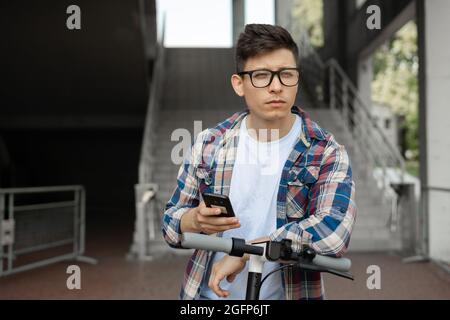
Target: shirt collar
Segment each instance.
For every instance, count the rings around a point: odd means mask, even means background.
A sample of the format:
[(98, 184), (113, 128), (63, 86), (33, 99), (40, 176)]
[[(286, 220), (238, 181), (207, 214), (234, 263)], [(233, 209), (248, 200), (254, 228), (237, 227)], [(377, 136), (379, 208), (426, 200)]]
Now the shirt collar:
[[(302, 118), (302, 130), (300, 138), (304, 144), (308, 147), (311, 143), (312, 139), (323, 140), (327, 137), (326, 136), (322, 129), (315, 123), (311, 119), (308, 113), (301, 108), (297, 106), (292, 106), (291, 112), (298, 115)], [(222, 139), (222, 144), (226, 144), (231, 139), (236, 137), (240, 127), (242, 121), (249, 112), (249, 108), (245, 110), (237, 113), (224, 122), (227, 123), (221, 127), (226, 130), (224, 131), (225, 136), (223, 140)]]

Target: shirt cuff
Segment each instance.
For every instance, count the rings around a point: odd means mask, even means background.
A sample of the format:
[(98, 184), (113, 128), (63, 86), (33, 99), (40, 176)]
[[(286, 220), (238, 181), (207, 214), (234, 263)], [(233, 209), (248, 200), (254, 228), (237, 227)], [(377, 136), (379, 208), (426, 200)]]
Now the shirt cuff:
[(283, 239), (290, 239), (292, 242), (292, 250), (299, 253), (304, 245), (311, 247), (312, 241), (312, 235), (306, 231), (301, 228), (298, 223), (292, 222), (287, 224), (280, 228), (279, 228), (269, 235), (270, 241), (280, 241)]

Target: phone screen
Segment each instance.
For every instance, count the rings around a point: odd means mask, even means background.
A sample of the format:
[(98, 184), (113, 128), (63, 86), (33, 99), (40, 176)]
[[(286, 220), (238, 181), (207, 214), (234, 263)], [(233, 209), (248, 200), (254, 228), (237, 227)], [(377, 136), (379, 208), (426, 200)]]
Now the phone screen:
[(234, 217), (235, 215), (230, 200), (227, 196), (223, 195), (208, 193), (203, 193), (202, 195), (205, 203), (207, 207), (212, 208), (218, 208), (221, 210), (221, 214), (217, 216), (220, 217)]

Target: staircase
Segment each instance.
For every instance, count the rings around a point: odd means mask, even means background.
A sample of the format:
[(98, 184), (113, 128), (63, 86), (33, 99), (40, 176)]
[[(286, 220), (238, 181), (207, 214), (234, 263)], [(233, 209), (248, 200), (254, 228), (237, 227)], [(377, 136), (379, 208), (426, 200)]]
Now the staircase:
[[(154, 225), (159, 226), (165, 205), (176, 187), (176, 178), (181, 163), (172, 161), (171, 154), (174, 146), (183, 142), (177, 134), (172, 142), (172, 133), (185, 132), (190, 146), (198, 132), (225, 119), (235, 112), (245, 109), (245, 101), (236, 95), (231, 86), (230, 77), (234, 70), (234, 49), (204, 48), (166, 48), (164, 56), (164, 79), (160, 81), (157, 111), (153, 117), (148, 117), (146, 126), (152, 130), (146, 131), (145, 140), (154, 141), (151, 147), (145, 147), (148, 141), (144, 141), (143, 149), (148, 151), (141, 160), (141, 168), (150, 168), (146, 179), (140, 179), (140, 184), (152, 182), (158, 185), (155, 210), (145, 212), (146, 216), (158, 220)], [(330, 65), (330, 69), (342, 78), (331, 78), (345, 85), (340, 94), (331, 94), (329, 105), (324, 99), (324, 77), (327, 67), (315, 56), (310, 54), (302, 59), (304, 65), (303, 84), (300, 88), (296, 103), (310, 113), (312, 120), (334, 135), (339, 143), (345, 145), (350, 155), (356, 189), (356, 202), (358, 213), (349, 248), (350, 251), (376, 251), (397, 250), (401, 248), (400, 235), (392, 231), (392, 200), (384, 192), (386, 186), (380, 190), (372, 173), (373, 167), (390, 166), (390, 159), (398, 160), (398, 155), (387, 147), (379, 128), (373, 127), (370, 117), (355, 108), (351, 117), (353, 123), (364, 120), (350, 132), (348, 117), (350, 103), (355, 107), (358, 100), (357, 90), (347, 84), (349, 80), (338, 66)], [(181, 253), (185, 250), (171, 250), (162, 241), (161, 232), (158, 228), (152, 232), (153, 240), (147, 243), (147, 247), (159, 247), (168, 252)], [(347, 87), (351, 87), (353, 96), (346, 94)], [(196, 120), (202, 122), (198, 128), (193, 128)], [(136, 230), (139, 224), (137, 219)]]
[[(388, 170), (394, 171), (402, 183), (404, 175), (404, 161), (397, 148), (389, 141), (373, 119), (370, 113), (370, 108), (360, 96), (358, 90), (337, 62), (332, 59), (324, 63), (312, 46), (304, 27), (300, 29), (294, 40), (299, 46), (301, 66), (305, 90), (304, 95), (311, 97), (304, 100), (310, 103), (303, 105), (311, 115), (312, 120), (334, 135), (337, 141), (345, 146), (349, 154), (352, 167), (356, 190), (356, 204), (358, 212), (349, 247), (349, 251), (376, 251), (401, 250), (401, 236), (399, 228), (398, 196), (389, 184)], [(381, 173), (376, 181), (373, 173), (376, 168)]]
[[(233, 49), (187, 49), (167, 49), (166, 76), (157, 129), (154, 182), (158, 184), (159, 190), (157, 197), (161, 208), (168, 201), (176, 185), (176, 179), (180, 163), (172, 163), (171, 158), (171, 152), (174, 146), (182, 142), (177, 136), (175, 141), (171, 141), (171, 134), (177, 129), (185, 129), (190, 132), (190, 137), (194, 139), (194, 121), (201, 121), (201, 130), (210, 127), (234, 113), (245, 108), (243, 100), (235, 95), (229, 80), (234, 67)], [(328, 131), (334, 134), (338, 142), (345, 145), (350, 155), (356, 187), (356, 201), (358, 209), (357, 223), (352, 234), (350, 250), (357, 251), (391, 250), (400, 249), (400, 237), (390, 232), (389, 226), (391, 210), (389, 202), (385, 202), (381, 196), (375, 180), (367, 171), (366, 160), (361, 154), (361, 150), (357, 147), (338, 110), (317, 108), (315, 102), (307, 91), (301, 90), (298, 95), (297, 103), (310, 113), (313, 120)]]
[(313, 121), (317, 122), (320, 126), (333, 134), (338, 142), (346, 147), (351, 161), (356, 193), (356, 204), (358, 209), (356, 222), (353, 230), (349, 247), (349, 251), (360, 251), (401, 250), (401, 238), (399, 234), (391, 232), (390, 228), (391, 210), (391, 203), (380, 196), (380, 191), (377, 185), (377, 182), (367, 169), (366, 160), (361, 153), (365, 150), (356, 146), (349, 131), (343, 124), (342, 117), (336, 110), (324, 109), (313, 109), (307, 108)]
[(231, 86), (230, 78), (235, 68), (234, 63), (234, 49), (172, 48), (167, 50), (166, 78), (162, 100), (162, 107), (159, 112), (160, 116), (158, 121), (154, 180), (159, 186), (158, 200), (165, 204), (169, 199), (176, 185), (176, 177), (181, 163), (172, 163), (171, 158), (171, 152), (174, 146), (182, 142), (178, 136), (175, 141), (171, 141), (171, 136), (175, 129), (186, 129), (190, 134), (191, 139), (190, 146), (194, 138), (194, 121), (201, 121), (201, 131), (227, 118), (237, 111), (245, 109), (244, 101), (236, 95)]

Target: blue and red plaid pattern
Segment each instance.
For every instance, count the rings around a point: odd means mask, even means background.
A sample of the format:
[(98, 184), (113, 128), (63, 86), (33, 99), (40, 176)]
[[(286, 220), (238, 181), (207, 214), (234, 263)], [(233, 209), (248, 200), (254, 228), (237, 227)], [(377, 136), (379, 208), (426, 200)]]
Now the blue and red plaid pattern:
[[(332, 135), (321, 128), (299, 107), (293, 106), (291, 111), (302, 118), (302, 131), (283, 168), (277, 196), (277, 230), (270, 235), (271, 240), (291, 239), (294, 250), (298, 251), (304, 245), (308, 245), (321, 254), (337, 257), (343, 255), (348, 247), (353, 226), (356, 218), (355, 189), (349, 157), (344, 146), (338, 144)], [(229, 195), (232, 172), (237, 152), (240, 125), (242, 120), (249, 111), (246, 110), (233, 115), (213, 128), (206, 129), (198, 135), (193, 145), (189, 156), (184, 161), (179, 170), (176, 187), (171, 198), (166, 205), (162, 225), (163, 234), (166, 241), (171, 247), (180, 248), (181, 233), (180, 228), (181, 217), (188, 210), (199, 205), (202, 191)], [(290, 268), (283, 271), (285, 296), (287, 300), (310, 299), (324, 299), (324, 290), (320, 272), (306, 272)], [(198, 299), (202, 280), (206, 276), (212, 253), (197, 249), (193, 254), (187, 266), (180, 294), (180, 299)], [(222, 232), (215, 235), (222, 236)]]

